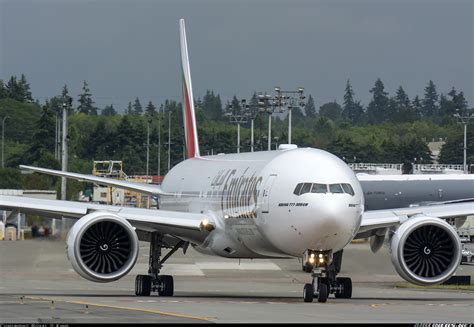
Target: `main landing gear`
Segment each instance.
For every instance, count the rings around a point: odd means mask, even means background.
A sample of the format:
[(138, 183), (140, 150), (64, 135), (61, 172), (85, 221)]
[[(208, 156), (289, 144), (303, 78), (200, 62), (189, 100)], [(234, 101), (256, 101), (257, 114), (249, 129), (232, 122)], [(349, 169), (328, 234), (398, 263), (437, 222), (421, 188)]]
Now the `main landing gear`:
[(308, 250), (307, 257), (307, 261), (304, 267), (307, 272), (311, 267), (312, 283), (305, 284), (303, 291), (303, 296), (304, 302), (312, 302), (315, 297), (317, 298), (318, 302), (326, 303), (329, 294), (334, 294), (336, 298), (352, 298), (352, 283), (350, 278), (336, 277), (340, 271), (342, 260), (342, 250), (333, 254), (329, 251), (314, 251)]
[(162, 241), (162, 236), (157, 233), (153, 233), (151, 236), (150, 245), (149, 266), (148, 275), (137, 275), (135, 282), (135, 294), (138, 296), (150, 296), (151, 292), (157, 292), (161, 296), (173, 296), (174, 292), (174, 284), (173, 277), (169, 275), (159, 275), (160, 271), (165, 261), (181, 247), (186, 243), (183, 241), (178, 242), (173, 249), (169, 252), (161, 259), (162, 249), (164, 245)]

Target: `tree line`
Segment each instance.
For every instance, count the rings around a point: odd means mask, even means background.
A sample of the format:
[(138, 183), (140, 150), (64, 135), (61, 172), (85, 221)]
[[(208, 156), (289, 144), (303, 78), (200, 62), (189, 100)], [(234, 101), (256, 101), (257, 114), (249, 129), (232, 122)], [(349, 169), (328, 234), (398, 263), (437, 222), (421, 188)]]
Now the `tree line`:
[[(453, 88), (446, 94), (438, 92), (434, 83), (430, 80), (426, 86), (422, 97), (409, 98), (401, 85), (392, 97), (386, 92), (382, 81), (378, 79), (369, 91), (373, 97), (366, 107), (357, 99), (349, 79), (344, 89), (342, 105), (335, 101), (323, 104), (317, 110), (313, 96), (309, 95), (305, 107), (292, 110), (293, 143), (327, 150), (350, 162), (389, 162), (393, 163), (432, 162), (427, 142), (439, 138), (448, 139), (440, 154), (440, 163), (462, 163), (462, 129), (457, 125), (453, 116), (456, 110), (469, 111), (463, 92)], [(101, 109), (96, 106), (88, 83), (84, 81), (81, 92), (73, 102), (69, 115), (69, 146), (70, 170), (87, 173), (91, 173), (93, 160), (123, 160), (127, 174), (144, 174), (146, 163), (146, 141), (148, 127), (150, 131), (150, 172), (165, 174), (168, 169), (168, 148), (170, 148), (170, 167), (183, 160), (184, 144), (181, 103), (169, 99), (158, 105), (150, 101), (143, 107), (138, 96), (119, 112), (110, 104)], [(6, 83), (0, 79), (0, 118), (9, 115), (9, 121), (5, 130), (6, 142), (6, 167), (16, 168), (20, 164), (30, 164), (58, 169), (60, 165), (54, 156), (57, 124), (65, 99), (70, 98), (68, 87), (64, 86), (59, 94), (42, 102), (34, 101), (27, 78), (22, 74), (19, 78), (12, 76)], [(236, 96), (224, 104), (219, 94), (209, 89), (203, 96), (195, 99), (195, 104), (202, 155), (236, 152), (236, 126), (230, 126), (225, 112), (229, 110), (238, 110), (240, 103)], [(254, 113), (255, 129), (255, 151), (267, 150), (268, 114), (258, 112), (258, 97), (255, 91), (247, 102)], [(282, 143), (287, 143), (287, 116), (276, 114), (273, 119), (272, 148)], [(241, 131), (241, 152), (250, 151), (250, 122), (246, 122)], [(468, 132), (468, 162), (474, 162), (474, 133)], [(55, 179), (42, 181), (44, 187), (55, 185)]]

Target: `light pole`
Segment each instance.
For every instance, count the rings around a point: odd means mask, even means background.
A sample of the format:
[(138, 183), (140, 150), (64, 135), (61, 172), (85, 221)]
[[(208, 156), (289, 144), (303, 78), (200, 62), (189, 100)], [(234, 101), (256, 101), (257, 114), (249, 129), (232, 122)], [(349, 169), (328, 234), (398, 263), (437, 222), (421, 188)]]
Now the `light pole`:
[(152, 117), (148, 115), (147, 120), (147, 141), (146, 148), (147, 146), (146, 161), (146, 181), (148, 184), (149, 172), (149, 158), (150, 140), (150, 125), (152, 121)]
[(169, 110), (168, 113), (168, 129), (169, 133), (168, 138), (168, 172), (169, 172), (171, 164), (171, 159), (170, 161), (171, 155), (170, 151), (171, 149), (171, 110)]
[(161, 164), (161, 117), (160, 115), (161, 107), (160, 110), (158, 113), (158, 156), (157, 154), (158, 165), (157, 172), (158, 176), (161, 176), (160, 166)]
[[(463, 161), (463, 170), (464, 174), (468, 174), (467, 167), (467, 126), (470, 122), (471, 119), (474, 119), (474, 114), (469, 114), (465, 112), (461, 114), (457, 113), (453, 116), (457, 118), (458, 122), (464, 126), (464, 132)], [(457, 109), (458, 113), (461, 110)]]
[[(63, 172), (67, 172), (68, 168), (68, 142), (69, 138), (68, 131), (68, 109), (70, 109), (72, 105), (72, 98), (68, 96), (63, 97), (62, 112), (62, 144), (61, 148), (62, 170)], [(67, 181), (66, 177), (61, 177), (61, 199), (66, 201), (67, 191)], [(61, 232), (65, 233), (67, 228), (69, 225), (67, 218), (62, 218), (61, 225)], [(52, 228), (54, 233), (55, 227), (53, 224)]]
[(4, 167), (4, 139), (5, 125), (5, 121), (10, 117), (8, 116), (4, 116), (2, 122), (2, 170)]
[(268, 113), (269, 117), (268, 128), (268, 151), (271, 151), (271, 134), (272, 114), (275, 106), (277, 102), (276, 99), (272, 98), (271, 96), (267, 94), (264, 95), (260, 94), (262, 95), (258, 95), (258, 101), (259, 111)]
[[(72, 102), (72, 98), (66, 97), (62, 105), (62, 163), (62, 172), (66, 172), (68, 168), (68, 114), (68, 110), (70, 107)], [(67, 181), (66, 177), (61, 177), (61, 199), (66, 201), (67, 187)]]
[(239, 108), (233, 108), (231, 104), (228, 108), (229, 111), (224, 115), (230, 118), (230, 123), (235, 124), (237, 124), (237, 153), (240, 153), (240, 125), (246, 123), (248, 120), (249, 113), (248, 112), (249, 105), (246, 104), (246, 99), (241, 99), (241, 103)]
[[(304, 89), (303, 87), (299, 87), (297, 91), (284, 91), (279, 87), (275, 87), (274, 89), (276, 93), (276, 97), (275, 98), (276, 102), (276, 106), (280, 107), (280, 112), (284, 112), (283, 111), (282, 107), (286, 107), (288, 111), (288, 144), (292, 144), (292, 109), (305, 106), (304, 99), (307, 98), (303, 95)], [(287, 103), (286, 100), (290, 100)]]

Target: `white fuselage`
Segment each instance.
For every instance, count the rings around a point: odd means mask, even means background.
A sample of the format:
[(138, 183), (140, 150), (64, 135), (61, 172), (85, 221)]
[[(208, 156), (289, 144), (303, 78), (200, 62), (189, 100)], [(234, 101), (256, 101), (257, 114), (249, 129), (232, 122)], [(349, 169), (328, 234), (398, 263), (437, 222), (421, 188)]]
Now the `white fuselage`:
[[(174, 196), (161, 196), (159, 203), (161, 209), (186, 212), (204, 213), (213, 218), (216, 229), (196, 249), (205, 252), (228, 257), (250, 258), (300, 256), (308, 249), (338, 251), (352, 240), (359, 228), (364, 207), (363, 193), (360, 184), (352, 170), (340, 159), (325, 151), (308, 148), (200, 157), (185, 160), (171, 170), (166, 176), (162, 184), (162, 190)], [(316, 183), (328, 186), (327, 192), (306, 192), (300, 195), (294, 194), (295, 188), (299, 183)], [(350, 184), (354, 194), (330, 192), (330, 184)]]

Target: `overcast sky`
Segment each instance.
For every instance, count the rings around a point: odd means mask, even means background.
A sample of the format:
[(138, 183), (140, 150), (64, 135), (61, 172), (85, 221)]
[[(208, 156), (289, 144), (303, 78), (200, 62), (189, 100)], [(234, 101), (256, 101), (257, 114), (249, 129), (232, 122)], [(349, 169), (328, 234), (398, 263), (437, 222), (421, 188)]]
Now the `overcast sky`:
[(444, 0), (401, 0), (289, 1), (249, 1), (225, 0), (201, 1), (63, 0), (0, 0), (0, 79), (24, 73), (30, 82), (34, 97), (42, 101), (59, 93), (63, 85), (67, 84), (73, 97), (80, 92), (83, 80), (87, 79), (98, 108), (112, 103), (120, 111), (138, 95), (143, 105), (150, 100), (159, 105), (167, 98), (181, 100), (178, 18), (185, 17), (195, 98), (202, 97), (207, 89), (212, 89), (226, 101), (234, 95), (247, 98), (255, 91), (272, 91), (275, 85), (290, 90), (303, 85), (307, 94), (312, 94), (318, 106), (334, 99), (341, 103), (346, 80), (350, 78), (357, 97), (366, 105), (370, 98), (369, 90), (380, 76), (391, 96), (401, 84), (411, 98), (417, 94), (421, 96), (429, 79), (434, 80), (439, 92), (448, 93), (452, 86), (464, 91), (470, 105), (474, 106), (474, 1)]

